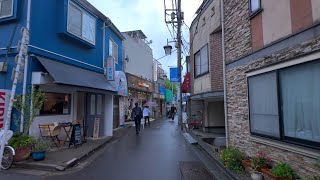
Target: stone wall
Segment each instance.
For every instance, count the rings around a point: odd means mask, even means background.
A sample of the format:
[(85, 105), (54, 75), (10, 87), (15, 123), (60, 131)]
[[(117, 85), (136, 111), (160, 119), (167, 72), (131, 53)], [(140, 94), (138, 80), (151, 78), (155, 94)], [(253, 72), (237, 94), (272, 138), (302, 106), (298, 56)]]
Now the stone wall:
[(296, 46), (285, 49), (265, 57), (258, 59), (250, 64), (242, 65), (232, 69), (228, 70), (226, 75), (227, 81), (227, 99), (229, 135), (229, 144), (238, 148), (242, 151), (251, 156), (256, 155), (259, 150), (261, 150), (268, 153), (274, 162), (279, 162), (283, 161), (287, 162), (303, 177), (310, 177), (316, 175), (320, 176), (320, 171), (314, 167), (315, 159), (305, 155), (305, 156), (293, 151), (286, 150), (255, 142), (250, 134), (249, 121), (247, 82), (246, 72), (255, 70), (272, 65), (285, 62), (297, 57), (306, 55), (320, 50), (320, 36), (318, 38), (308, 41)]
[(234, 61), (239, 58), (251, 52), (251, 32), (250, 28), (249, 9), (248, 0), (224, 0), (224, 18), (225, 24), (224, 22), (225, 29), (224, 27), (225, 33), (225, 48), (226, 62), (227, 64)]

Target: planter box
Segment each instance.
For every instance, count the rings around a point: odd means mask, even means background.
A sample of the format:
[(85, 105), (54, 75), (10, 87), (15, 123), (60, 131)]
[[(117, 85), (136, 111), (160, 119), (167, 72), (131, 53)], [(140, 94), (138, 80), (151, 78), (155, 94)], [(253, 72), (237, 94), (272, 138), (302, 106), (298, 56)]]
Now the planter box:
[(252, 170), (251, 164), (251, 160), (242, 160), (242, 165), (247, 173), (250, 174)]
[(37, 161), (41, 161), (45, 159), (45, 151), (42, 151), (38, 152), (32, 152), (32, 156), (33, 160)]
[(289, 178), (287, 177), (280, 177), (272, 175), (271, 169), (264, 168), (262, 169), (261, 170), (261, 171), (264, 177), (264, 180), (289, 180)]
[(31, 147), (23, 147), (15, 149), (15, 152), (14, 161), (17, 162), (25, 160), (29, 158), (31, 153)]

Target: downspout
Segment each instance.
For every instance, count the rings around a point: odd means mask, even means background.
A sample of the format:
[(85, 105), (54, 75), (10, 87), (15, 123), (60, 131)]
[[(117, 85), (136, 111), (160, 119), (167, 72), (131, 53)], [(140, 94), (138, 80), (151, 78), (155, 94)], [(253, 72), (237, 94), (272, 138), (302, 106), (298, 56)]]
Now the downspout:
[[(24, 105), (25, 102), (25, 98), (27, 86), (27, 82), (28, 66), (29, 56), (28, 54), (25, 58), (24, 72), (23, 85), (23, 90), (22, 95), (23, 93), (22, 101)], [(31, 0), (28, 0), (27, 9), (27, 16), (26, 27), (29, 31), (30, 33), (30, 26), (31, 10)], [(22, 108), (22, 112), (20, 126), (20, 132), (23, 132), (24, 126), (24, 120), (23, 113), (24, 115), (24, 111)], [(31, 39), (31, 35), (30, 38), (28, 39)]]
[(103, 65), (102, 63), (103, 66), (102, 67), (104, 68), (105, 52), (105, 30), (106, 26), (105, 28), (106, 22), (104, 22), (103, 27), (103, 54), (102, 52), (103, 56), (103, 60), (102, 61)]
[(220, 12), (222, 32), (222, 51), (223, 69), (223, 75), (224, 93), (224, 109), (225, 121), (225, 125), (226, 143), (227, 148), (229, 144), (228, 122), (227, 115), (228, 110), (227, 109), (227, 96), (226, 79), (226, 74), (225, 57), (225, 38), (224, 33), (225, 35), (224, 26), (224, 5), (223, 0), (220, 0), (220, 6), (221, 10)]

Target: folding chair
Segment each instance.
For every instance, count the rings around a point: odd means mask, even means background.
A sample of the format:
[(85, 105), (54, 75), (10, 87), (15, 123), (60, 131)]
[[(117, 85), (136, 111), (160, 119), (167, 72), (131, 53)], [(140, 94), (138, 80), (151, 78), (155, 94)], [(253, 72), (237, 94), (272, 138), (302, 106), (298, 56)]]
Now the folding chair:
[[(60, 134), (61, 128), (60, 126), (54, 126), (54, 124), (39, 124), (40, 135), (41, 137), (45, 142), (48, 146), (47, 141), (49, 140), (54, 143), (56, 147), (59, 147), (60, 143), (58, 136)], [(58, 145), (57, 143), (58, 141)]]

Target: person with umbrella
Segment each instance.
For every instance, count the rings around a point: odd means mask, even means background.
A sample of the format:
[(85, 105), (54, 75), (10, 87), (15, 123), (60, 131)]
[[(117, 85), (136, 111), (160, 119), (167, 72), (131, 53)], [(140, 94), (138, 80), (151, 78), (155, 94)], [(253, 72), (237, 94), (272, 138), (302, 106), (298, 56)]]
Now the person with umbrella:
[(143, 116), (145, 120), (145, 125), (147, 125), (147, 121), (148, 119), (148, 123), (150, 127), (150, 112), (151, 112), (148, 106), (145, 106), (143, 110)]

